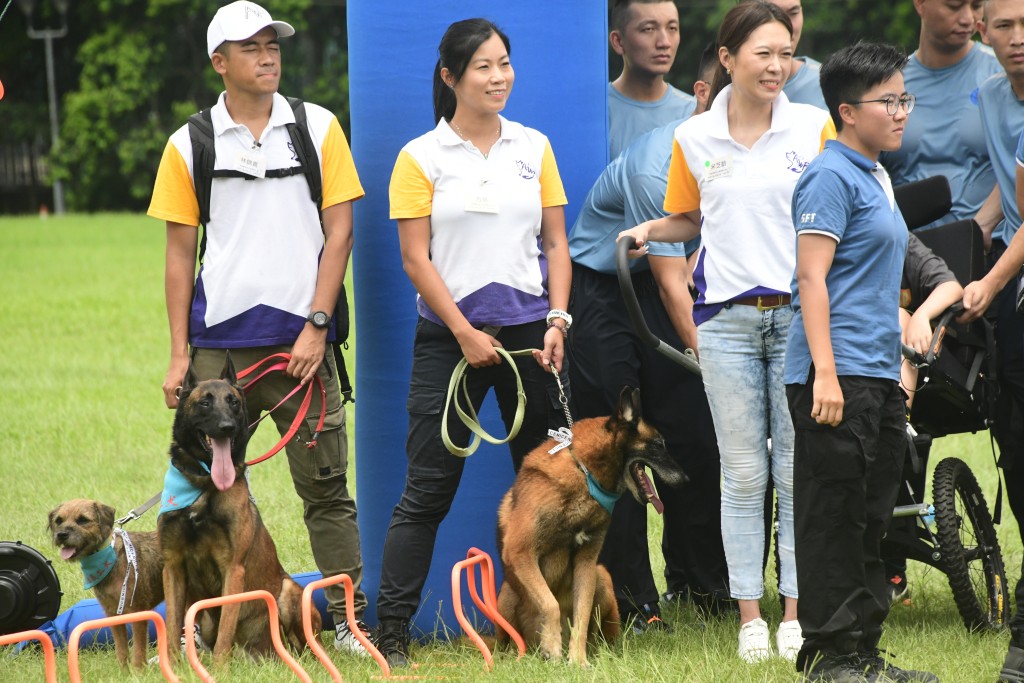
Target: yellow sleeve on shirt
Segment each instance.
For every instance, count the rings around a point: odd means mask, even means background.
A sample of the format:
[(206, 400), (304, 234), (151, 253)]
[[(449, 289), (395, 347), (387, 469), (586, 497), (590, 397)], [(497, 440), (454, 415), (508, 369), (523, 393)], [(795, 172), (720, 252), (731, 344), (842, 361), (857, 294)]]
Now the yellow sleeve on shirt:
[(349, 145), (336, 117), (332, 117), (321, 150), (323, 162), (322, 172), (323, 182), (322, 210), (346, 201), (356, 200), (365, 195), (359, 179)]
[(666, 212), (673, 213), (686, 213), (700, 209), (700, 193), (697, 181), (690, 170), (678, 141), (674, 139), (665, 198), (663, 207)]
[(407, 151), (401, 151), (394, 167), (389, 187), (390, 217), (394, 219), (419, 218), (432, 215), (433, 184), (426, 176), (420, 164)]
[(837, 132), (831, 116), (826, 120), (826, 124), (822, 130), (821, 135), (819, 152), (824, 149), (826, 141), (838, 138), (837, 137)]
[(199, 226), (199, 208), (192, 179), (185, 162), (177, 148), (169, 141), (163, 153), (155, 181), (153, 193), (147, 215), (161, 220), (193, 226)]
[(543, 155), (539, 181), (541, 186), (541, 204), (542, 208), (557, 206), (563, 206), (568, 203), (551, 145), (547, 142)]

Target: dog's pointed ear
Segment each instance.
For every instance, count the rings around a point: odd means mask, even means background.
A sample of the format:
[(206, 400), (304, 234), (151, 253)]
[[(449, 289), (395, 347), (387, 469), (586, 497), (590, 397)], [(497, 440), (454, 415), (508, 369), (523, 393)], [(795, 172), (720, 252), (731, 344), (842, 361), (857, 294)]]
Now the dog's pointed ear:
[(221, 373), (220, 378), (227, 381), (233, 385), (237, 385), (238, 383), (236, 372), (229, 349), (225, 354), (225, 364)]
[(192, 391), (199, 382), (198, 377), (194, 370), (191, 361), (188, 368), (188, 369), (183, 379), (180, 393), (182, 397)]
[(115, 509), (112, 507), (103, 503), (97, 502), (94, 505), (94, 511), (97, 522), (101, 528), (112, 528), (115, 520)]
[(626, 385), (620, 393), (617, 412), (618, 419), (635, 427), (639, 422), (641, 414), (640, 394), (639, 389), (635, 389)]

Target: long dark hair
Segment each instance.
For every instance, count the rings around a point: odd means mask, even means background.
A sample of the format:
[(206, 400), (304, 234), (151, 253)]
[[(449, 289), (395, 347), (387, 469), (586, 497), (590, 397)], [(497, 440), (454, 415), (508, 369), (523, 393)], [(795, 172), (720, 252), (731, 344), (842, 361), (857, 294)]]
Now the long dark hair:
[(439, 58), (435, 67), (433, 81), (433, 97), (435, 124), (442, 118), (450, 121), (456, 110), (456, 98), (452, 89), (441, 79), (441, 68), (447, 68), (452, 75), (456, 83), (460, 80), (472, 57), (483, 43), (496, 33), (500, 38), (510, 56), (511, 52), (509, 39), (493, 22), (482, 18), (474, 18), (455, 22), (448, 27), (438, 47)]
[[(734, 6), (724, 17), (718, 33), (717, 46), (726, 48), (730, 54), (735, 55), (743, 44), (747, 41), (752, 33), (761, 26), (775, 21), (783, 24), (792, 37), (793, 30), (791, 21), (786, 13), (774, 4), (758, 0), (754, 0)], [(709, 108), (717, 95), (733, 81), (719, 58), (717, 67), (712, 78), (708, 104)]]

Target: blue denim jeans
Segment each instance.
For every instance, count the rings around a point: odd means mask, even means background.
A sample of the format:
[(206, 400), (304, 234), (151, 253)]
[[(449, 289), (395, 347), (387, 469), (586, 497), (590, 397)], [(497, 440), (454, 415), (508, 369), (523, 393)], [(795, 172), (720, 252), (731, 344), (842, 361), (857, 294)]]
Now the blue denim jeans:
[(698, 327), (698, 342), (702, 371), (721, 456), (722, 488), (722, 536), (728, 565), (731, 596), (736, 599), (755, 600), (763, 596), (762, 560), (765, 546), (764, 501), (770, 466), (778, 501), (778, 536), (780, 593), (793, 599), (798, 596), (794, 555), (793, 478), (794, 432), (782, 377), (787, 335), (793, 313), (788, 306), (762, 311), (747, 305), (730, 305)]

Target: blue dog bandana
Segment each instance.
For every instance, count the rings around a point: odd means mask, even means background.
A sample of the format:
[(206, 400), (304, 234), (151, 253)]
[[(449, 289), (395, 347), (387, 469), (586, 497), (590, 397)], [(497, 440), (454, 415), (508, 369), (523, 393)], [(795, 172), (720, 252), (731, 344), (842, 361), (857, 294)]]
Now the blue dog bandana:
[(116, 554), (113, 543), (113, 538), (111, 538), (111, 544), (103, 549), (82, 559), (80, 563), (84, 579), (84, 589), (90, 589), (102, 581), (112, 570), (116, 563)]
[(617, 500), (621, 497), (622, 493), (612, 493), (603, 488), (586, 468), (581, 465), (581, 467), (585, 473), (589, 492), (592, 498), (597, 502), (611, 515)]
[[(202, 491), (191, 484), (187, 478), (172, 464), (170, 464), (165, 478), (163, 490), (161, 496), (161, 505), (157, 516), (169, 511), (186, 508), (192, 505), (200, 495)], [(201, 462), (202, 467), (209, 473), (208, 465)]]

